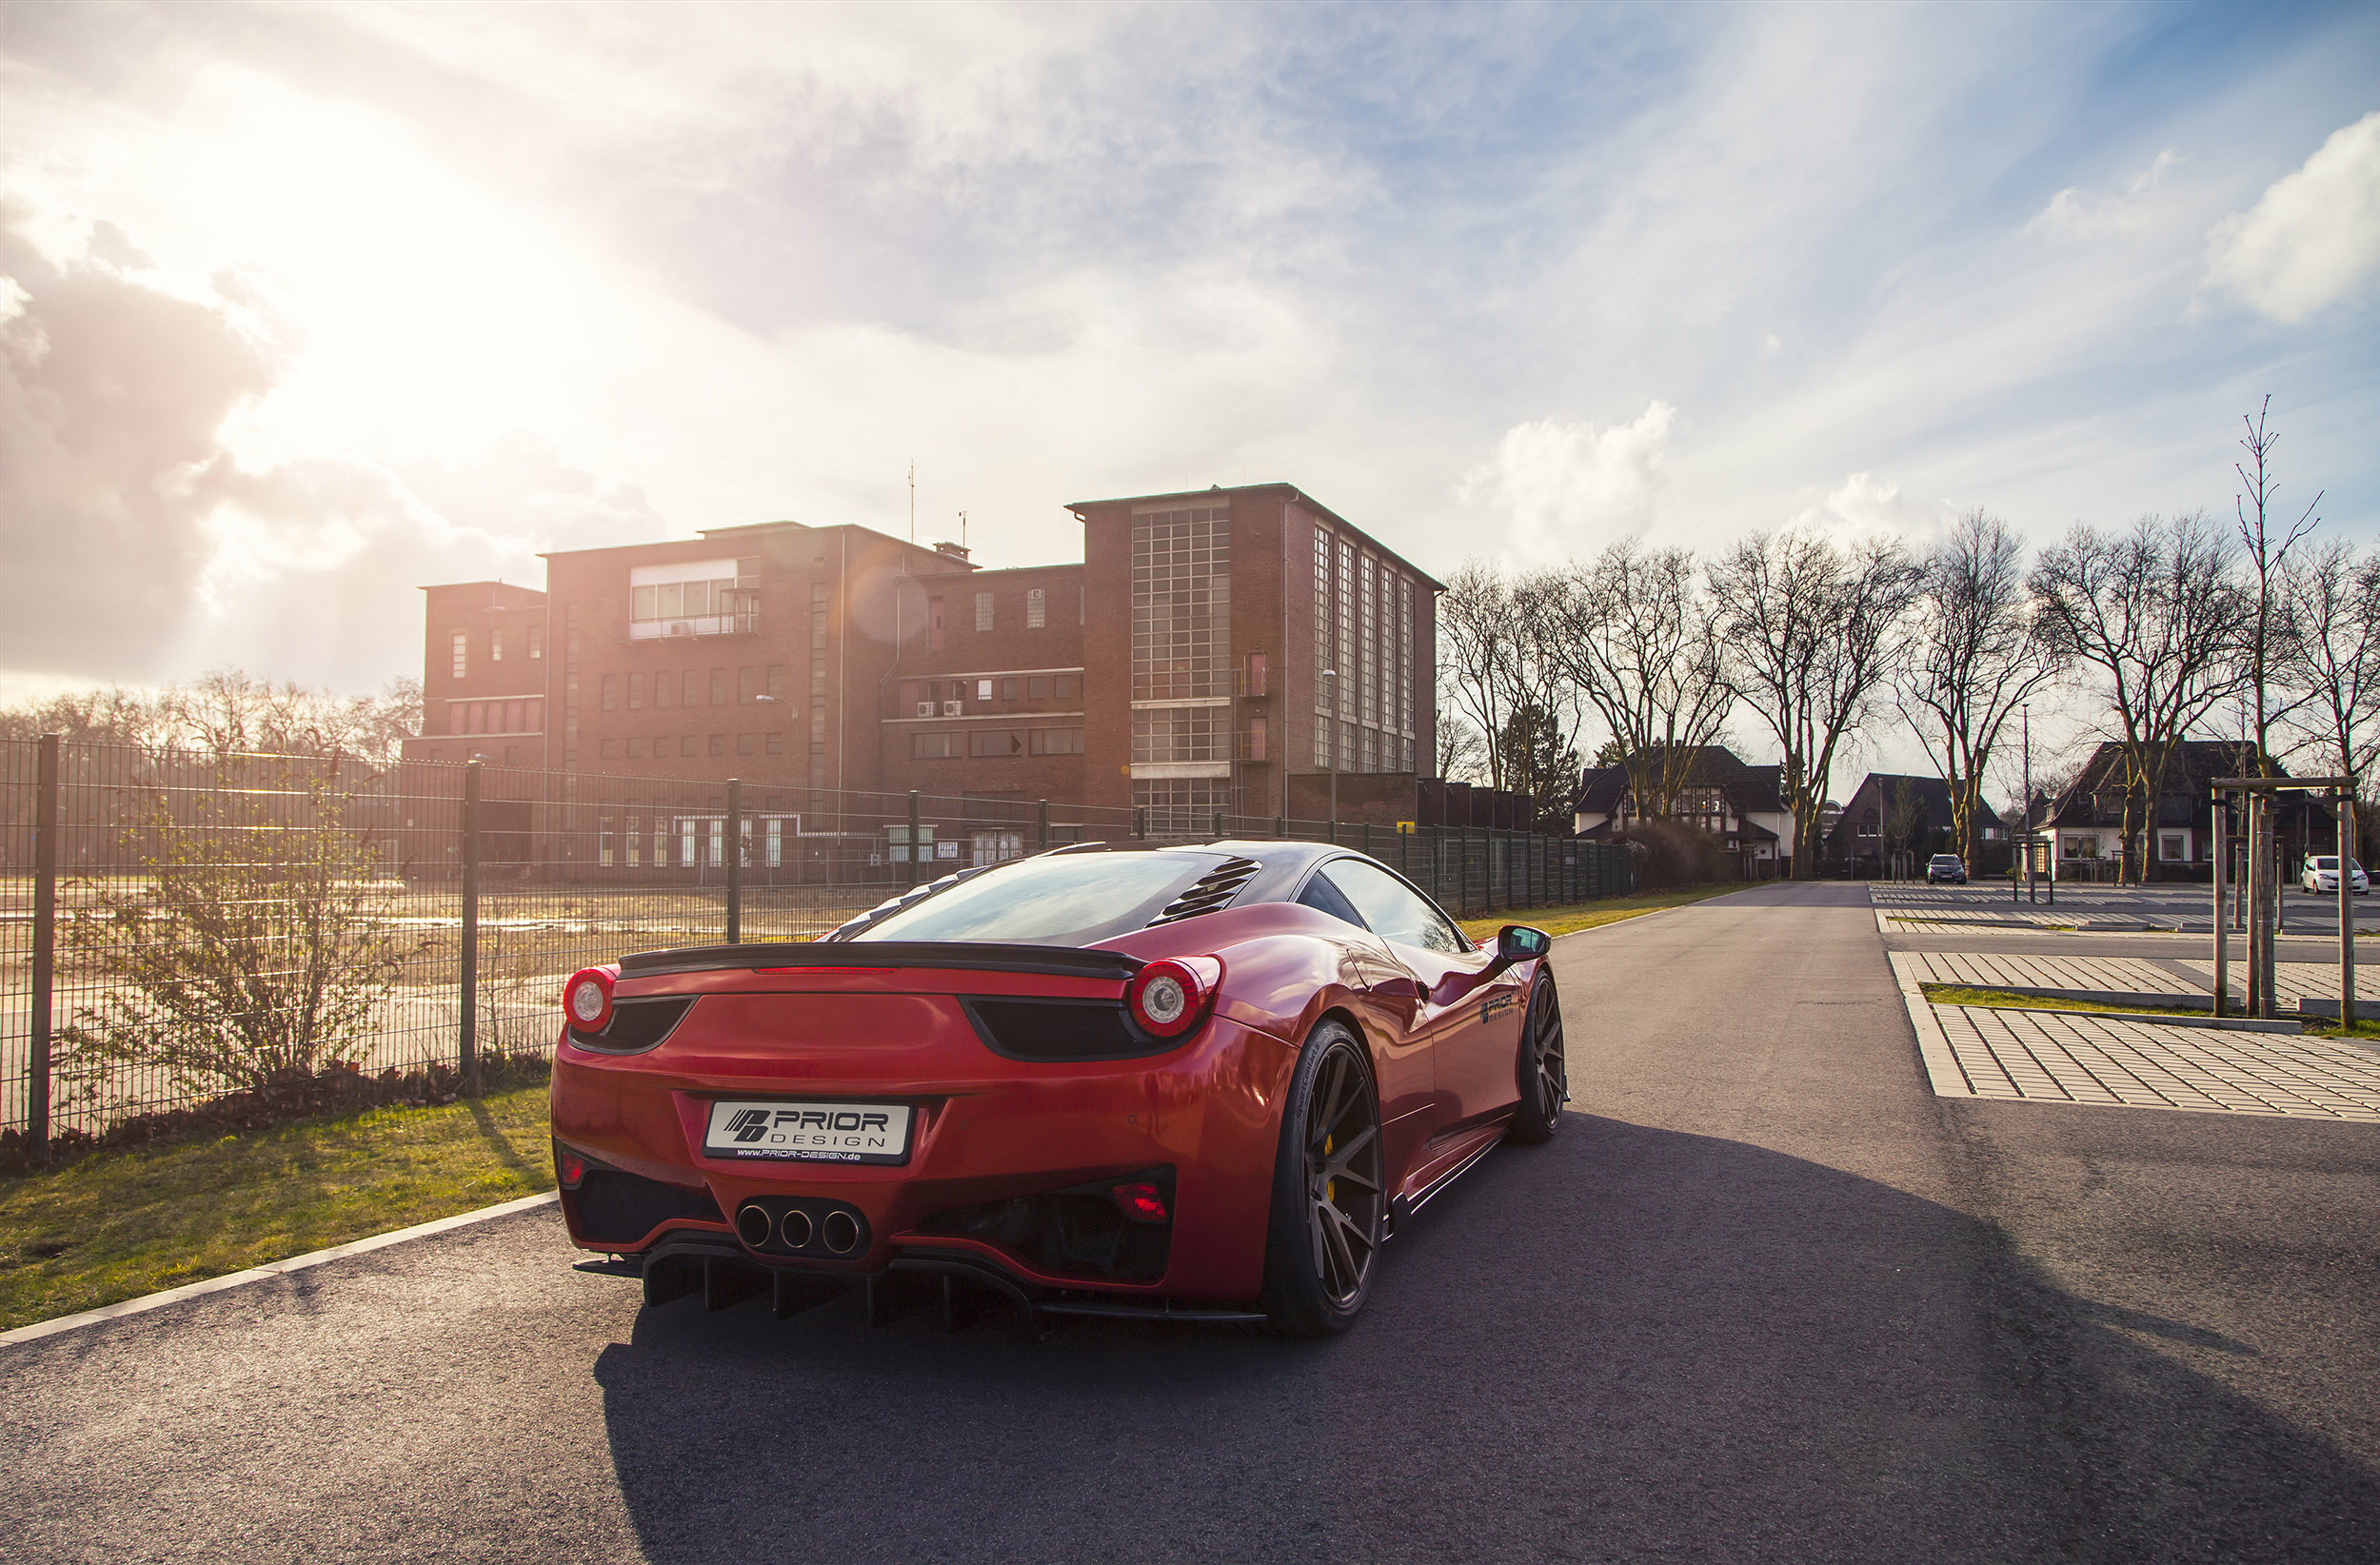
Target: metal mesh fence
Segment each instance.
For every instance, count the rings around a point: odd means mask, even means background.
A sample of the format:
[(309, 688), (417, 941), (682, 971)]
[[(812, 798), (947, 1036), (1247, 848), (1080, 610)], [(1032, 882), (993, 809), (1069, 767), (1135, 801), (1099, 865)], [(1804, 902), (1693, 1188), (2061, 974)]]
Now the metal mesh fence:
[(268, 1083), (278, 1073), (411, 1071), (551, 1051), (560, 981), (576, 969), (656, 946), (811, 940), (908, 886), (958, 870), (1085, 841), (1331, 840), (1391, 863), (1458, 915), (1591, 900), (1631, 888), (1626, 850), (1561, 838), (1457, 826), (1421, 828), (1111, 808), (1009, 799), (959, 799), (433, 763), (369, 767), (351, 761), (170, 752), (43, 741), (0, 743), (0, 1126), (37, 1140)]

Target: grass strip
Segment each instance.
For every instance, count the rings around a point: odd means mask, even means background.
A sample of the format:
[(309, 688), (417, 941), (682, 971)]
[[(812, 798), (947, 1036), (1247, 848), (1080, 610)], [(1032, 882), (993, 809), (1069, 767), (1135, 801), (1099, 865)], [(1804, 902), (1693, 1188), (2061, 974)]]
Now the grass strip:
[(96, 1153), (58, 1169), (0, 1179), (0, 1329), (11, 1328), (237, 1271), (550, 1189), (553, 1185), (545, 1088), (542, 1083), (439, 1107), (393, 1107), (152, 1148)]
[(1607, 899), (1547, 908), (1514, 910), (1499, 914), (1458, 921), (1464, 933), (1476, 941), (1496, 934), (1504, 924), (1518, 923), (1539, 928), (1554, 936), (1599, 926), (1672, 907), (1680, 906), (1746, 888), (1747, 882), (1730, 882), (1671, 889), (1634, 897)]
[(1937, 983), (1920, 984), (1924, 997), (1934, 1004), (1993, 1008), (2031, 1009), (2132, 1014), (2163, 1012), (2178, 1015), (2209, 1016), (2211, 1007), (2136, 1002), (2119, 1003), (2029, 995), (2013, 991)]

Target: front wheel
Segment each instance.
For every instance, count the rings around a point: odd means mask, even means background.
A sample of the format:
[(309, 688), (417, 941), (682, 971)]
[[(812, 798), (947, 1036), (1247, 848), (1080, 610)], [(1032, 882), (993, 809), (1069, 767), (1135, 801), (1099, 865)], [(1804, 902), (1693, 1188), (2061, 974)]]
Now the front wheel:
[(1507, 1132), (1509, 1139), (1527, 1145), (1551, 1140), (1559, 1130), (1561, 1109), (1568, 1099), (1565, 1046), (1558, 996), (1550, 975), (1540, 972), (1534, 981), (1518, 1058), (1517, 1074), (1518, 1102)]
[(1377, 1098), (1367, 1057), (1354, 1033), (1333, 1020), (1317, 1028), (1301, 1052), (1283, 1104), (1268, 1236), (1263, 1305), (1274, 1329), (1288, 1336), (1316, 1337), (1341, 1332), (1353, 1323), (1366, 1298), (1386, 1208)]

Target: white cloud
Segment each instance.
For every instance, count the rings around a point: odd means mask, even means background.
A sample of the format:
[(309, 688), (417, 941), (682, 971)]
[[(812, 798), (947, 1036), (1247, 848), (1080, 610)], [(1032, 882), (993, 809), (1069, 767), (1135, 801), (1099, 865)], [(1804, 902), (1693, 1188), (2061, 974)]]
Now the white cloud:
[(2226, 219), (2210, 232), (2208, 282), (2231, 289), (2263, 314), (2291, 324), (2356, 292), (2380, 269), (2380, 110), (2334, 132), (2302, 168), (2271, 186), (2251, 209)]
[(1564, 425), (1547, 419), (1513, 426), (1503, 436), (1493, 458), (1467, 473), (1457, 493), (1464, 504), (1503, 517), (1514, 551), (1532, 560), (1549, 560), (1584, 555), (1616, 539), (1641, 534), (1653, 523), (1675, 407), (1656, 399), (1635, 421), (1599, 430), (1591, 423)]
[(2092, 197), (2079, 187), (2061, 188), (2027, 227), (2035, 231), (2083, 234), (2136, 230), (2148, 226), (2153, 217), (2152, 202), (2167, 173), (2184, 161), (2172, 149), (2161, 150), (2150, 166), (2132, 178), (2123, 193)]
[(1846, 544), (1864, 542), (1882, 536), (1895, 537), (1914, 550), (1924, 550), (1948, 518), (1950, 507), (1941, 502), (1922, 502), (1906, 498), (1899, 485), (1884, 481), (1864, 470), (1851, 473), (1822, 498), (1802, 506), (1792, 515), (1787, 525), (1798, 530), (1816, 530)]

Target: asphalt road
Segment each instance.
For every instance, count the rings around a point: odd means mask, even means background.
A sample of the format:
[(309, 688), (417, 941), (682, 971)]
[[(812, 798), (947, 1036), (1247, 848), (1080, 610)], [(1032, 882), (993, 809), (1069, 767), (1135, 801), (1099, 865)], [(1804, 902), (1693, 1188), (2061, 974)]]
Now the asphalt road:
[(1001, 1318), (947, 1337), (921, 1316), (873, 1334), (840, 1305), (782, 1324), (758, 1305), (709, 1316), (692, 1299), (641, 1317), (632, 1284), (569, 1273), (556, 1216), (545, 1210), (0, 1353), (0, 1549), (7, 1559), (1023, 1560), (2359, 1560), (2380, 1553), (2380, 1129), (2148, 1110), (1935, 1100), (1928, 1092), (1862, 887), (1770, 887), (1559, 941), (1577, 1110), (1551, 1147), (1499, 1151), (1390, 1247), (1368, 1317), (1338, 1342), (1078, 1322), (1036, 1343)]

